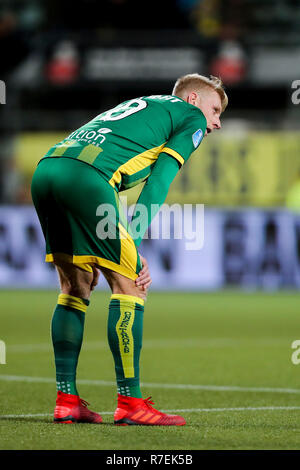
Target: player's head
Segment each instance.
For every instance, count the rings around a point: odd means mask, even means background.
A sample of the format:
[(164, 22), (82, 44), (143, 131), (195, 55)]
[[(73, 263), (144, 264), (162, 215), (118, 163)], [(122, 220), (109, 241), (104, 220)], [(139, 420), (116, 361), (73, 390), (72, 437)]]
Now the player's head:
[(206, 135), (216, 129), (220, 129), (221, 125), (220, 120), (220, 115), (225, 109), (228, 103), (228, 98), (225, 92), (221, 79), (213, 76), (207, 77), (197, 74), (188, 74), (178, 79), (175, 84), (172, 94), (201, 109), (207, 121)]

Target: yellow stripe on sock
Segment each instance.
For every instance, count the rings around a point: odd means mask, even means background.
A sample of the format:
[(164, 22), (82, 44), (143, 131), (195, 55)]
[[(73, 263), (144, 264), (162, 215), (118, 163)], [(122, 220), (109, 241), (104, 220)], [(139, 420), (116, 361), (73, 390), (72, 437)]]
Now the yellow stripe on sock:
[(112, 294), (111, 296), (111, 300), (116, 299), (122, 301), (133, 302), (138, 304), (144, 306), (144, 300), (138, 297), (124, 294)]
[(120, 301), (120, 317), (116, 325), (116, 332), (118, 336), (120, 353), (121, 357), (124, 375), (125, 378), (132, 378), (135, 376), (134, 369), (134, 343), (132, 331), (132, 327), (134, 322), (135, 314), (135, 304), (132, 302), (124, 302)]
[(132, 331), (135, 315), (135, 308), (136, 304), (143, 306), (144, 304), (144, 300), (138, 297), (124, 294), (111, 294), (111, 300), (119, 300), (120, 304), (120, 317), (116, 325), (116, 331), (119, 342), (119, 346), (123, 369), (125, 379), (126, 378), (131, 378), (135, 377), (134, 364), (134, 341)]
[(61, 305), (73, 308), (81, 311), (85, 313), (87, 309), (87, 306), (81, 298), (76, 297), (66, 294), (60, 294), (58, 297), (58, 304)]

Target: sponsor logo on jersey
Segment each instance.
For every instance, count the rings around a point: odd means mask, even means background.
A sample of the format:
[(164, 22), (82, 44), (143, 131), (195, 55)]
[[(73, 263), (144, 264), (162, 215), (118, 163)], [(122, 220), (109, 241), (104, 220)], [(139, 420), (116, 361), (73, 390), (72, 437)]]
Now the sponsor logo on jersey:
[(203, 131), (200, 129), (198, 129), (192, 136), (193, 143), (195, 148), (197, 148), (202, 140), (203, 138)]
[(97, 131), (93, 129), (80, 129), (73, 132), (68, 136), (68, 139), (74, 139), (98, 146), (103, 143), (106, 139), (106, 136), (103, 134), (107, 134), (111, 132), (112, 132), (112, 130), (108, 128), (101, 128), (97, 130)]

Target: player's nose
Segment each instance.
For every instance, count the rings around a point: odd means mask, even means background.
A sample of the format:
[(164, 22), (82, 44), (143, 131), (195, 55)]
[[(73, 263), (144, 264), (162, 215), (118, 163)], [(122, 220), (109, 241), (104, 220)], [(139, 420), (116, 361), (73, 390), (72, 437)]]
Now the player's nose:
[(213, 127), (214, 125), (214, 129), (221, 129), (221, 122), (219, 118), (217, 118), (214, 120)]

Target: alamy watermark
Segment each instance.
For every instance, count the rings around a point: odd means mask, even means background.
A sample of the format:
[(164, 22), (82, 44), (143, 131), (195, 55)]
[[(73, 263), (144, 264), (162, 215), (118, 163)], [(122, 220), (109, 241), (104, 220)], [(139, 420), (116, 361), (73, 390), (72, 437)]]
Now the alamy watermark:
[(4, 81), (0, 80), (0, 104), (6, 104), (6, 86)]
[(295, 106), (296, 105), (300, 104), (300, 79), (296, 79), (298, 80), (294, 80), (291, 85), (291, 88), (295, 90), (292, 94), (291, 97), (292, 102)]
[(4, 341), (0, 340), (0, 364), (6, 364), (6, 345)]
[(300, 340), (294, 340), (291, 346), (293, 350), (294, 349), (296, 350), (292, 353), (291, 360), (294, 365), (296, 365), (300, 364)]
[[(120, 212), (123, 212), (123, 216), (119, 218), (120, 224), (117, 226), (118, 215), (115, 206), (111, 204), (101, 204), (97, 207), (96, 214), (100, 219), (96, 227), (96, 234), (99, 239), (127, 239), (128, 233), (133, 240), (138, 240), (141, 236), (145, 239), (161, 239), (165, 240), (176, 239), (181, 239), (185, 240), (185, 247), (187, 251), (203, 249), (204, 243), (204, 204), (175, 204), (171, 205), (165, 204), (161, 206), (157, 204), (151, 204), (149, 208), (141, 203), (127, 207), (127, 196), (120, 196), (121, 207)], [(153, 220), (150, 230), (146, 230), (151, 220)], [(130, 225), (126, 222), (131, 219)]]

